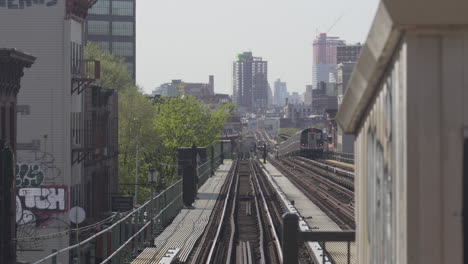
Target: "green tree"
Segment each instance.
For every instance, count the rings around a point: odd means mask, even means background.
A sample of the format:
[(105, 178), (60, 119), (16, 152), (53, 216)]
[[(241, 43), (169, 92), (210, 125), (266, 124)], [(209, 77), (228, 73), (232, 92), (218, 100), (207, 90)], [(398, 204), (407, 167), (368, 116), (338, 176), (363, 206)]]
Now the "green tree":
[(223, 127), (225, 121), (234, 108), (231, 104), (225, 104), (213, 109), (193, 97), (185, 97), (183, 98), (169, 98), (156, 105), (157, 111), (156, 117), (154, 120), (154, 125), (156, 132), (163, 142), (165, 147), (170, 148), (175, 148), (184, 146), (189, 147), (194, 144), (198, 146), (206, 146), (211, 145), (214, 141), (218, 139)]
[[(101, 65), (101, 83), (103, 87), (117, 89), (119, 96), (119, 118), (118, 122), (119, 140), (119, 192), (133, 195), (136, 170), (136, 151), (138, 146), (138, 157), (139, 171), (138, 183), (143, 184), (147, 183), (147, 174), (150, 167), (155, 168), (160, 177), (160, 188), (172, 183), (176, 178), (176, 155), (178, 147), (189, 147), (195, 144), (199, 146), (209, 146), (218, 139), (228, 116), (234, 109), (232, 104), (225, 104), (215, 107), (206, 105), (192, 97), (176, 98), (167, 98), (154, 105), (143, 92), (141, 88), (137, 87), (128, 73), (122, 59), (100, 50), (98, 46), (89, 43), (85, 49), (85, 58), (100, 61)], [(149, 186), (137, 185), (139, 196), (138, 202), (141, 203), (148, 198)]]
[(95, 60), (100, 61), (101, 74), (101, 78), (100, 80), (103, 87), (115, 89), (120, 92), (129, 89), (136, 89), (133, 81), (131, 76), (128, 72), (124, 63), (124, 59), (113, 55), (108, 52), (105, 52), (100, 49), (98, 45), (89, 42), (85, 48), (84, 58), (88, 60)]

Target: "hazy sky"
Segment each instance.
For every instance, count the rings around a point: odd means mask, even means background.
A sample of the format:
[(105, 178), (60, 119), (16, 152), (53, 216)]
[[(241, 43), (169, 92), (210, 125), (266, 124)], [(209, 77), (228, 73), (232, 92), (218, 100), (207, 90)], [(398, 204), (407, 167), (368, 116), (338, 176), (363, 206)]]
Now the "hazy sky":
[(269, 80), (271, 87), (278, 77), (287, 82), (288, 90), (303, 92), (312, 79), (312, 44), (317, 32), (327, 32), (338, 18), (343, 16), (327, 34), (338, 36), (350, 43), (364, 42), (366, 38), (378, 4), (378, 0), (237, 0), (233, 1), (217, 0), (138, 0), (137, 5), (137, 81), (148, 93), (161, 84), (174, 79), (181, 79), (188, 82), (208, 82), (208, 75), (215, 75), (215, 92), (232, 94), (232, 63), (238, 54), (244, 51), (252, 51), (254, 55), (268, 61), (269, 69)]

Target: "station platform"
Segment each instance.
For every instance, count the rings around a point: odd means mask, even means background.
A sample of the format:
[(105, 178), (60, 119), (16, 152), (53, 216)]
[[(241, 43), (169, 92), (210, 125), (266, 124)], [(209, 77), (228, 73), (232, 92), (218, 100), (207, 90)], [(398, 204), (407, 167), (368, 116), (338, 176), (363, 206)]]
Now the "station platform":
[(268, 163), (264, 164), (265, 168), (273, 178), (287, 197), (290, 200), (294, 200), (294, 205), (311, 229), (317, 230), (330, 231), (336, 231), (342, 229), (334, 222), (317, 206), (306, 196), (286, 177), (274, 167), (271, 163), (267, 162)]
[(194, 246), (197, 241), (204, 231), (208, 223), (211, 214), (223, 185), (226, 180), (228, 173), (233, 163), (232, 160), (224, 160), (224, 163), (216, 171), (214, 176), (209, 178), (204, 185), (199, 188), (198, 197), (195, 202), (192, 209), (182, 209), (171, 224), (155, 239), (155, 247), (146, 248), (136, 259), (132, 261), (132, 264), (160, 264), (171, 263), (175, 258), (179, 258), (181, 262), (185, 262)]
[[(308, 226), (308, 230), (321, 231), (338, 231), (343, 230), (331, 219), (316, 205), (308, 198), (286, 177), (271, 164), (267, 161), (264, 165), (266, 171), (271, 175), (273, 179), (284, 194), (290, 201), (294, 200), (294, 206)], [(326, 243), (326, 249), (337, 264), (348, 263), (347, 258), (347, 243), (337, 242)], [(351, 256), (350, 263), (356, 263), (355, 243), (351, 243)], [(319, 258), (317, 263), (326, 264), (333, 263), (328, 261), (323, 262)], [(316, 243), (311, 243), (315, 249), (320, 248)]]

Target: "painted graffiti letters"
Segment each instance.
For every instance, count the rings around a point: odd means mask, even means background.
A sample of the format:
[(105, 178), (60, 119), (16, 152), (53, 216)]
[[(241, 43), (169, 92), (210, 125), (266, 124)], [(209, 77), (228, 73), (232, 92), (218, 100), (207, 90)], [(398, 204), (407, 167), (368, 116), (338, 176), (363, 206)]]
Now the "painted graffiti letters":
[(16, 220), (18, 224), (25, 224), (33, 222), (39, 219), (47, 218), (48, 215), (67, 212), (67, 186), (41, 186), (41, 187), (19, 188), (17, 189), (16, 206)]
[(54, 188), (56, 187), (49, 188), (20, 188), (18, 191), (18, 195), (24, 198), (26, 208), (42, 210), (65, 210), (65, 192), (64, 188)]
[(16, 186), (19, 187), (36, 187), (40, 186), (43, 182), (44, 178), (44, 174), (38, 164), (17, 164), (16, 167)]
[(37, 5), (45, 5), (48, 7), (52, 6), (57, 5), (58, 1), (59, 0), (51, 0), (47, 1), (43, 0), (0, 0), (0, 7), (5, 7), (9, 9), (23, 9), (26, 7), (31, 7)]

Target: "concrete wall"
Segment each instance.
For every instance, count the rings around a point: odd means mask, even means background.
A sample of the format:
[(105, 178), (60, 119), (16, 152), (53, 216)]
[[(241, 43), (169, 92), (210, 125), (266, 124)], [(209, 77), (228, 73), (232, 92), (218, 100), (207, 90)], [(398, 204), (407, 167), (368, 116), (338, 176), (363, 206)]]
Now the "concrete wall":
[(468, 56), (468, 29), (450, 30), (444, 28), (430, 31), (420, 30), (406, 31), (394, 53), (378, 86), (374, 97), (370, 99), (356, 132), (355, 151), (356, 176), (355, 181), (358, 258), (359, 263), (435, 263), (462, 263), (463, 255), (462, 200), (463, 160), (463, 131), (468, 125)]

